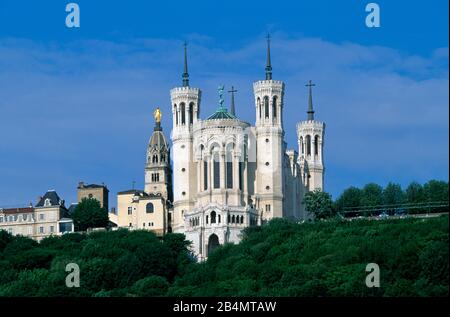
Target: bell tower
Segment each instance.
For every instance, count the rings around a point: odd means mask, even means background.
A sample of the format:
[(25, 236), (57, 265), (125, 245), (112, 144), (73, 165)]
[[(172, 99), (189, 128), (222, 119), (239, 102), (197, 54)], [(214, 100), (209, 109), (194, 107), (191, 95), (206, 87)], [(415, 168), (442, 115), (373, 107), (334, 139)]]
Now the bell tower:
[(256, 143), (257, 159), (256, 187), (258, 206), (257, 206), (264, 220), (269, 220), (274, 217), (283, 217), (283, 162), (285, 150), (283, 123), (283, 116), (284, 82), (272, 79), (272, 70), (270, 50), (270, 37), (268, 34), (267, 39), (267, 57), (265, 71), (265, 80), (256, 81), (253, 86), (255, 102), (256, 124)]
[(312, 94), (312, 88), (316, 85), (310, 80), (306, 86), (308, 89), (308, 101), (307, 120), (297, 123), (297, 132), (299, 151), (299, 162), (302, 181), (307, 191), (311, 191), (315, 189), (319, 189), (323, 190), (324, 184), (324, 174), (323, 151), (325, 127), (325, 123), (320, 121), (315, 120), (313, 107)]
[(197, 88), (190, 87), (187, 58), (187, 45), (185, 42), (184, 47), (184, 67), (182, 75), (182, 86), (173, 88), (170, 92), (173, 118), (172, 140), (174, 160), (173, 173), (174, 177), (173, 226), (173, 232), (181, 232), (184, 228), (184, 213), (194, 207), (194, 202), (193, 197), (195, 197), (197, 188), (197, 178), (195, 164), (193, 156), (193, 126), (199, 120), (201, 96), (201, 91)]
[(159, 108), (157, 108), (154, 113), (155, 119), (155, 125), (154, 130), (150, 138), (147, 149), (147, 153), (145, 169), (145, 186), (144, 191), (148, 194), (160, 194), (166, 200), (173, 201), (172, 192), (172, 174), (170, 162), (170, 148), (161, 127), (161, 112)]

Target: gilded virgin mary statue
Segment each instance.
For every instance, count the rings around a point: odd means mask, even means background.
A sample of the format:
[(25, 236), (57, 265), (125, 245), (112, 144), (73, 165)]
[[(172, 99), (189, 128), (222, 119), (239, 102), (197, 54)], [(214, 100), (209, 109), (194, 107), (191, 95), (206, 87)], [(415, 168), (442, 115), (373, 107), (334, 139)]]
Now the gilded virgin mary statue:
[(162, 114), (159, 107), (158, 106), (154, 112), (154, 116), (155, 120), (156, 123), (160, 123), (161, 121)]

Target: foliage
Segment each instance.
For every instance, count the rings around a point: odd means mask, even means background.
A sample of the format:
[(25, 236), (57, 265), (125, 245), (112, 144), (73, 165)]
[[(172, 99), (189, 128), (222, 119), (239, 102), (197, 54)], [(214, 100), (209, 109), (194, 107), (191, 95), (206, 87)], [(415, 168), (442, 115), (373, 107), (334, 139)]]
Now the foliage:
[[(404, 219), (376, 221), (365, 220), (343, 221), (331, 220), (300, 224), (283, 219), (274, 219), (265, 226), (245, 229), (243, 241), (237, 245), (228, 244), (220, 247), (212, 254), (206, 262), (193, 267), (184, 275), (177, 277), (166, 294), (173, 296), (353, 296), (448, 296), (448, 217), (444, 217), (425, 219)], [(381, 271), (381, 288), (369, 288), (365, 286), (366, 265), (373, 262), (379, 264)]]
[[(448, 210), (447, 206), (439, 206), (438, 201), (443, 205), (448, 204), (449, 185), (448, 182), (431, 180), (423, 185), (417, 182), (411, 182), (404, 191), (399, 184), (389, 182), (384, 188), (379, 185), (372, 183), (365, 185), (362, 189), (352, 186), (343, 191), (334, 203), (335, 210), (340, 213), (351, 210), (366, 210), (365, 216), (372, 215), (371, 209), (376, 210), (384, 209), (386, 211), (392, 211), (392, 204), (401, 209), (404, 203), (413, 208), (408, 209), (408, 213), (440, 212), (444, 212)], [(430, 207), (429, 203), (434, 203), (434, 206)], [(383, 207), (390, 205), (391, 207)]]
[[(115, 231), (95, 232), (88, 234), (73, 233), (64, 235), (60, 237), (47, 237), (38, 244), (33, 240), (19, 236), (12, 236), (0, 230), (0, 241), (4, 242), (3, 252), (0, 252), (0, 296), (151, 296), (164, 295), (170, 284), (179, 273), (179, 267), (188, 267), (193, 263), (187, 248), (188, 244), (182, 235), (176, 234), (167, 234), (162, 241), (153, 233), (146, 231), (130, 231), (124, 229)], [(65, 280), (68, 273), (64, 270), (69, 262), (79, 264), (80, 272), (80, 288), (69, 288), (65, 286)]]
[[(362, 195), (360, 203), (361, 206), (364, 206), (373, 207), (381, 205), (383, 200), (383, 190), (381, 186), (377, 184), (373, 183), (368, 183), (370, 184), (365, 185), (362, 190)], [(365, 216), (370, 216), (371, 214), (370, 212), (366, 212)]]
[(107, 227), (108, 223), (108, 211), (104, 208), (102, 208), (99, 201), (93, 198), (83, 198), (81, 202), (77, 204), (77, 205), (73, 213), (72, 217), (76, 231), (85, 231), (89, 228)]
[(340, 212), (344, 211), (344, 208), (352, 208), (359, 207), (361, 203), (362, 191), (362, 190), (356, 187), (352, 186), (343, 191), (343, 192), (337, 200), (336, 199), (335, 205), (336, 211)]
[(318, 189), (307, 193), (306, 193), (304, 198), (305, 208), (307, 211), (314, 215), (315, 218), (320, 219), (328, 218), (333, 216), (333, 204), (332, 200), (331, 195)]

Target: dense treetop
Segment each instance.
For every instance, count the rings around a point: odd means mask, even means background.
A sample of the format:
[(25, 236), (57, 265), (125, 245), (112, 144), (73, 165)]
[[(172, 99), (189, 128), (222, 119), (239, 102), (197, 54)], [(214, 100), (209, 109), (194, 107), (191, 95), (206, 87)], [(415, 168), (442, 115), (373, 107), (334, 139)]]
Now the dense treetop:
[[(449, 227), (447, 216), (426, 219), (368, 220), (340, 221), (336, 220), (319, 220), (313, 223), (297, 223), (282, 219), (275, 219), (264, 226), (245, 229), (242, 243), (235, 245), (229, 244), (219, 247), (204, 263), (196, 263), (188, 250), (188, 244), (182, 234), (168, 234), (161, 240), (149, 231), (129, 231), (124, 229), (86, 234), (75, 233), (46, 238), (40, 244), (30, 239), (12, 235), (0, 230), (0, 296), (245, 296), (447, 296), (449, 279), (448, 236)], [(381, 271), (381, 288), (367, 288), (365, 284), (367, 263), (378, 263)], [(66, 271), (65, 266), (69, 263), (77, 263), (80, 268), (80, 288), (69, 288), (65, 286)]]

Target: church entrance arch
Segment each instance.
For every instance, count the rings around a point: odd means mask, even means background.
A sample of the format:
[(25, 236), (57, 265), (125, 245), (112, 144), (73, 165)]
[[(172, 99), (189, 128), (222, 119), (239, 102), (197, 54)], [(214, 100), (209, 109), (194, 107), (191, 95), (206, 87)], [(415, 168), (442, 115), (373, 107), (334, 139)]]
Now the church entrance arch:
[(208, 242), (208, 256), (220, 245), (218, 236), (215, 234), (213, 234), (209, 237)]

